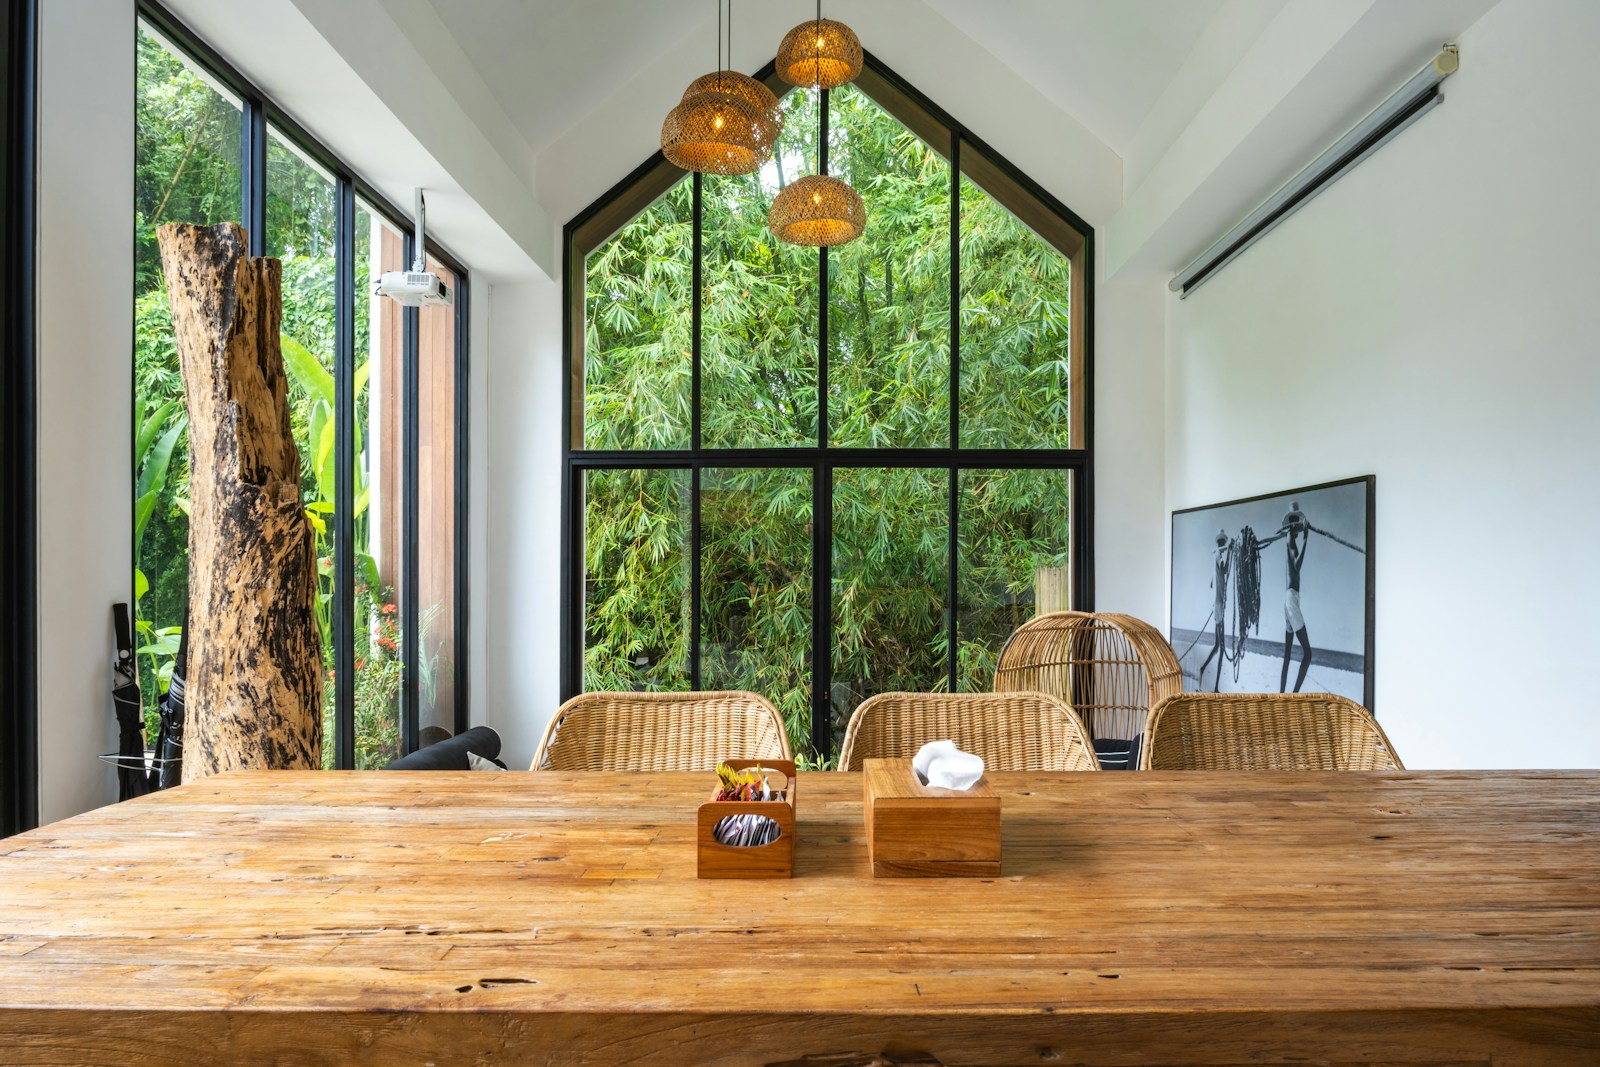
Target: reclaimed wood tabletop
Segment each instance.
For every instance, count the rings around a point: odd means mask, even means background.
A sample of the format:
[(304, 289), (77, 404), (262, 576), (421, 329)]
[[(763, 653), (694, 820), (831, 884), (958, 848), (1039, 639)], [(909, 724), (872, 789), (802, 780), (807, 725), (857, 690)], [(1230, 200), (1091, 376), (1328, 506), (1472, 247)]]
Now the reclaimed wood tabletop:
[(253, 772), (222, 775), (0, 840), (0, 1061), (9, 1064), (793, 1064), (1552, 1065), (1600, 1063), (1600, 772), (1143, 773), (992, 774), (1003, 801), (1003, 860), (998, 878), (873, 879), (865, 850), (859, 774), (811, 773), (800, 777), (794, 878), (774, 881), (697, 880), (694, 817), (710, 776), (689, 774)]

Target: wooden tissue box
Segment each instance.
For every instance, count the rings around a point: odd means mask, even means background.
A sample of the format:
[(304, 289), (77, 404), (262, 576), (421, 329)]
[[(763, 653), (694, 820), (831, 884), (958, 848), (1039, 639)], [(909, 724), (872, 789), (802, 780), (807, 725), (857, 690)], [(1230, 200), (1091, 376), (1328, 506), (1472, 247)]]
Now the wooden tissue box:
[[(787, 878), (792, 876), (795, 835), (796, 768), (794, 761), (776, 760), (727, 759), (723, 761), (736, 770), (759, 767), (772, 771), (772, 780), (787, 775), (783, 799), (767, 801), (717, 801), (720, 787), (714, 786), (711, 798), (699, 806), (697, 820), (697, 877), (703, 878)], [(721, 818), (743, 814), (763, 815), (779, 823), (780, 837), (766, 844), (757, 846), (730, 846), (717, 841), (713, 830)]]
[(1001, 800), (983, 777), (968, 791), (929, 787), (920, 782), (909, 759), (867, 759), (864, 763), (864, 817), (874, 877), (994, 877), (1001, 872)]

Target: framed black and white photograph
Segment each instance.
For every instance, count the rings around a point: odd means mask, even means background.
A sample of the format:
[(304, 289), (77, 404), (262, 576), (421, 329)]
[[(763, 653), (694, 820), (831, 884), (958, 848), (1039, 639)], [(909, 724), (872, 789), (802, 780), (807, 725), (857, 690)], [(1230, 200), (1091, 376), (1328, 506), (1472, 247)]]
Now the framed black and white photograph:
[(1184, 691), (1225, 692), (1331, 692), (1357, 701), (1373, 711), (1373, 546), (1375, 478), (1367, 476), (1173, 512), (1171, 536), (1171, 587), (1169, 636), (1181, 662)]

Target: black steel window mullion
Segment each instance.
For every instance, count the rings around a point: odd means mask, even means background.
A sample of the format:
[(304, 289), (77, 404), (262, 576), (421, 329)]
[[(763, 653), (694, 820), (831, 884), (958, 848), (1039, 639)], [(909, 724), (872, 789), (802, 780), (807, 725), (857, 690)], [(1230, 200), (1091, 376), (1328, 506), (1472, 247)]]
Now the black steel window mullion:
[[(953, 456), (960, 453), (960, 163), (961, 138), (959, 132), (952, 131), (950, 149), (950, 222), (949, 281), (950, 319), (948, 382), (948, 423), (949, 443)], [(959, 469), (953, 465), (949, 468), (948, 501), (947, 621), (948, 674), (947, 679), (949, 692), (955, 693), (958, 688), (959, 629), (958, 608), (959, 524)]]
[(691, 310), (691, 451), (699, 451), (702, 446), (702, 369), (701, 365), (704, 292), (703, 287), (703, 256), (702, 243), (703, 221), (703, 174), (694, 171), (692, 185), (692, 288), (694, 295)]
[[(821, 245), (818, 249), (818, 408), (817, 444), (819, 459), (813, 474), (813, 525), (812, 668), (813, 700), (811, 743), (818, 760), (827, 760), (831, 751), (831, 686), (833, 553), (832, 548), (832, 468), (825, 462), (829, 449), (829, 248)], [(830, 89), (820, 91), (818, 169), (820, 175), (828, 175), (828, 148)]]
[(265, 256), (267, 252), (266, 213), (267, 141), (267, 121), (264, 107), (259, 99), (247, 96), (243, 101), (243, 113), (241, 121), (241, 220), (247, 232), (248, 251), (250, 256)]
[(338, 179), (336, 208), (335, 335), (334, 353), (336, 458), (334, 529), (334, 589), (331, 614), (334, 649), (335, 706), (335, 768), (354, 769), (354, 709), (355, 683), (354, 654), (354, 515), (354, 348), (355, 206), (353, 185), (346, 177)]
[(0, 479), (8, 506), (8, 521), (0, 530), (0, 540), (8, 566), (0, 574), (0, 775), (0, 838), (34, 828), (39, 822), (38, 727), (38, 545), (37, 512), (35, 237), (37, 217), (37, 7), (33, 0), (16, 0), (1, 12), (5, 68), (0, 93), (0, 133), (3, 137), (3, 164), (0, 168), (0, 390), (5, 412), (0, 428), (8, 463)]
[[(402, 317), (402, 538), (401, 587), (398, 600), (401, 617), (402, 677), (400, 718), (402, 753), (416, 751), (419, 731), (419, 706), (418, 648), (420, 599), (418, 586), (420, 578), (418, 543), (419, 528), (418, 439), (419, 417), (419, 308), (406, 307)], [(404, 256), (409, 265), (416, 257), (414, 237), (407, 237), (404, 244)]]
[(689, 648), (690, 688), (699, 691), (702, 686), (701, 640), (702, 636), (701, 591), (702, 574), (701, 559), (701, 506), (702, 466), (697, 463), (690, 470), (690, 536), (689, 540), (690, 568), (689, 614), (690, 618)]
[(959, 483), (960, 469), (952, 465), (948, 470), (948, 537), (947, 560), (947, 617), (948, 649), (947, 680), (949, 693), (957, 693), (958, 681), (959, 625), (957, 605), (958, 592), (959, 540)]
[[(817, 443), (819, 449), (827, 450), (829, 442), (828, 408), (829, 384), (828, 377), (829, 349), (829, 248), (821, 245), (818, 249), (818, 434)], [(830, 90), (821, 89), (818, 165), (821, 176), (828, 173), (828, 142)]]
[(469, 727), (469, 627), (470, 535), (469, 446), (470, 404), (468, 347), (470, 332), (470, 286), (468, 277), (459, 271), (456, 276), (455, 325), (455, 496), (453, 520), (454, 538), (455, 644), (455, 687), (454, 732), (458, 734)]
[(813, 688), (811, 742), (818, 760), (827, 760), (831, 751), (831, 726), (832, 576), (833, 564), (832, 541), (832, 467), (820, 461), (813, 469), (812, 632), (812, 684)]
[[(704, 296), (703, 277), (703, 174), (697, 171), (692, 174), (692, 282), (693, 298), (691, 310), (691, 451), (698, 453), (702, 446), (702, 337)], [(701, 467), (697, 464), (691, 469), (689, 550), (690, 554), (689, 657), (690, 689), (702, 689), (701, 639), (702, 631), (700, 538), (701, 532)]]

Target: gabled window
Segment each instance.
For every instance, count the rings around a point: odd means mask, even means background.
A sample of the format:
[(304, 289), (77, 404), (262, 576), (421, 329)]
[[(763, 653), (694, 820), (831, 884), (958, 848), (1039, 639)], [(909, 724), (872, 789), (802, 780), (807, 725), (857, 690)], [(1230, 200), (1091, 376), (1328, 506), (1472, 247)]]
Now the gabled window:
[[(871, 57), (857, 82), (832, 92), (791, 89), (783, 99), (787, 119), (772, 162), (751, 176), (688, 175), (655, 156), (566, 227), (568, 401), (562, 689), (754, 689), (783, 711), (795, 748), (814, 764), (833, 757), (851, 711), (869, 694), (891, 690), (986, 690), (1006, 635), (1035, 612), (1090, 604), (1090, 477), (1087, 316), (1092, 271), (1090, 230), (1064, 207)], [(837, 249), (796, 248), (777, 241), (765, 225), (768, 206), (785, 183), (817, 170), (821, 131), (826, 131), (830, 171), (862, 193), (869, 217), (863, 237)]]

